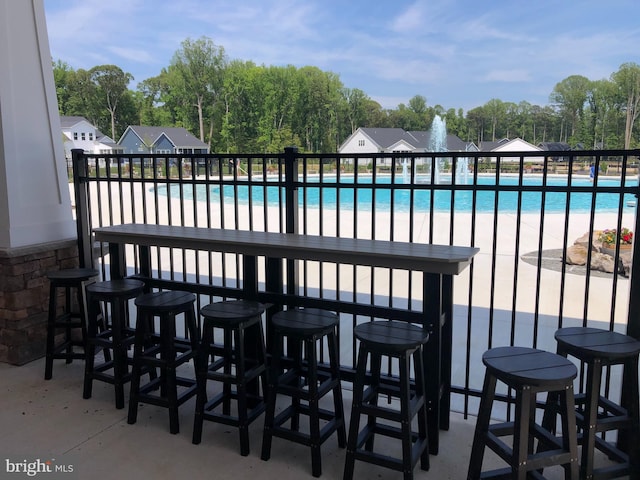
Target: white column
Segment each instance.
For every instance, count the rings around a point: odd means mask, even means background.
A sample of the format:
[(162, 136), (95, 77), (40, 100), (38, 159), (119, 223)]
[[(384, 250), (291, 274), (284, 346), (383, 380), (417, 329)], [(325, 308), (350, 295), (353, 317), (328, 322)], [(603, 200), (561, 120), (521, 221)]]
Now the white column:
[(69, 239), (76, 236), (72, 214), (64, 153), (48, 37), (42, 0), (0, 0), (0, 249), (9, 249)]

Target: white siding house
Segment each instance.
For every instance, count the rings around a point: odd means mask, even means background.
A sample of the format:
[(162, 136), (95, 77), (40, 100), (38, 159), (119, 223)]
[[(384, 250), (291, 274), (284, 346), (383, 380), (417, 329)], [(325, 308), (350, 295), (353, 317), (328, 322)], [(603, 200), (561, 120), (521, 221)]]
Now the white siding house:
[[(511, 156), (502, 156), (506, 153), (511, 152), (526, 152), (533, 151), (537, 152), (542, 151), (542, 149), (520, 138), (516, 138), (512, 140), (502, 142), (490, 151), (500, 154), (501, 156), (501, 162), (520, 162), (520, 156), (509, 157)], [(544, 157), (540, 156), (537, 157), (533, 156), (529, 157), (525, 156), (523, 161), (527, 163), (533, 162), (541, 163), (544, 161)], [(490, 157), (491, 162), (495, 162), (497, 157)]]
[(71, 159), (71, 149), (82, 149), (85, 153), (100, 154), (112, 154), (122, 152), (123, 148), (119, 146), (109, 137), (103, 134), (93, 125), (83, 117), (79, 116), (60, 116), (61, 127), (65, 151), (65, 155), (68, 161)]

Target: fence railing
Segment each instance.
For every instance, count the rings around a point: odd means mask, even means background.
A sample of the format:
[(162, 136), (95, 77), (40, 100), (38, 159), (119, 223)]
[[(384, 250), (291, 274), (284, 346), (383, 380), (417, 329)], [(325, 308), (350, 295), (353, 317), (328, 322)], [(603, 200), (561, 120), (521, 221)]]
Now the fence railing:
[[(626, 332), (640, 339), (640, 272), (633, 267), (640, 264), (636, 236), (632, 255), (618, 247), (607, 257), (591, 246), (597, 232), (606, 229), (638, 231), (638, 150), (549, 152), (443, 152), (305, 155), (290, 147), (278, 155), (93, 155), (73, 151), (74, 191), (81, 262), (86, 265), (100, 258), (103, 275), (108, 276), (106, 248), (91, 241), (91, 228), (129, 222), (286, 232), (480, 247), (480, 251), (469, 268), (454, 280), (454, 358), (452, 380), (455, 407), (475, 412), (477, 392), (482, 388), (483, 367), (479, 358), (488, 347), (513, 344), (555, 350), (553, 332), (561, 326), (586, 325)], [(287, 261), (287, 291), (313, 299), (350, 301), (420, 311), (423, 291), (421, 275), (413, 272), (336, 265), (331, 263)], [(234, 255), (171, 249), (156, 249), (153, 267), (160, 278), (187, 283), (201, 294), (199, 302), (206, 303), (222, 295), (234, 296), (241, 281), (241, 259)], [(355, 345), (351, 335), (343, 335), (341, 358), (347, 368), (355, 364)], [(341, 332), (350, 332), (355, 325), (370, 318), (366, 314), (342, 313)], [(126, 257), (131, 273), (139, 268), (132, 248)], [(612, 372), (605, 388), (618, 388), (619, 376)]]

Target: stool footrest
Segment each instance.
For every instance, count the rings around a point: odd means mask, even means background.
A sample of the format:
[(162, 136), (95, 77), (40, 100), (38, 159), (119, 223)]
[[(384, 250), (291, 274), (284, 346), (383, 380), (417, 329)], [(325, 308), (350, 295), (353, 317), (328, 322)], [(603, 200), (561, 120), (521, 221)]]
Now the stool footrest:
[[(142, 402), (152, 404), (158, 406), (165, 407), (169, 406), (169, 399), (165, 396), (150, 394), (151, 391), (156, 391), (161, 388), (162, 381), (161, 377), (157, 377), (146, 384), (140, 387), (138, 396), (138, 402)], [(178, 392), (177, 399), (177, 405), (180, 405), (196, 394), (196, 384), (194, 380), (183, 377), (176, 377), (176, 385), (182, 387), (186, 387), (186, 390)]]
[[(255, 379), (265, 372), (266, 368), (264, 364), (260, 365), (257, 365), (244, 372), (244, 380), (237, 377), (235, 373), (231, 373), (227, 374), (216, 371), (211, 367), (207, 370), (206, 376), (207, 380), (210, 380), (235, 384), (246, 383)], [(224, 365), (219, 365), (217, 369), (221, 368)]]
[[(310, 415), (310, 411), (308, 405), (301, 405), (297, 408), (289, 406), (273, 419), (272, 435), (278, 437), (308, 446), (313, 446), (313, 440), (309, 434), (294, 430), (281, 426), (296, 414)], [(319, 418), (329, 421), (320, 430), (320, 438), (318, 442), (320, 445), (335, 432), (343, 423), (342, 419), (338, 422), (333, 412), (323, 409), (319, 409), (318, 414)]]
[[(404, 471), (404, 462), (402, 458), (393, 457), (362, 448), (370, 438), (377, 434), (397, 439), (403, 439), (403, 434), (400, 428), (379, 423), (375, 423), (372, 429), (368, 424), (363, 427), (358, 436), (354, 453), (355, 459), (364, 461), (385, 467), (400, 471)], [(415, 467), (423, 452), (428, 446), (427, 438), (420, 439), (418, 433), (411, 432), (412, 437), (411, 460), (411, 468)]]
[[(367, 403), (379, 393), (374, 387), (369, 387), (365, 392), (361, 406), (361, 414), (366, 414), (398, 422), (402, 422), (403, 416), (399, 410), (379, 405), (375, 405)], [(413, 418), (424, 404), (425, 399), (423, 395), (418, 396), (414, 395), (410, 400), (409, 405), (409, 418)]]
[[(293, 384), (302, 377), (307, 378), (305, 374), (302, 374), (294, 369), (290, 369), (278, 379), (277, 392), (291, 397), (307, 401), (310, 401), (310, 396), (309, 391)], [(339, 378), (333, 378), (328, 374), (318, 372), (318, 378), (320, 382), (317, 389), (317, 398), (321, 398), (330, 391), (337, 387), (340, 382)]]
[[(225, 397), (224, 393), (220, 393), (206, 403), (204, 407), (204, 411), (202, 415), (203, 419), (236, 427), (241, 426), (239, 416), (227, 415), (223, 413), (213, 412), (211, 411), (222, 404), (226, 397)], [(252, 395), (247, 395), (246, 400), (249, 405), (255, 404), (252, 408), (247, 410), (247, 418), (246, 425), (250, 424), (265, 411), (265, 404), (261, 397), (259, 397)], [(233, 393), (228, 397), (234, 400), (238, 400), (237, 393)]]

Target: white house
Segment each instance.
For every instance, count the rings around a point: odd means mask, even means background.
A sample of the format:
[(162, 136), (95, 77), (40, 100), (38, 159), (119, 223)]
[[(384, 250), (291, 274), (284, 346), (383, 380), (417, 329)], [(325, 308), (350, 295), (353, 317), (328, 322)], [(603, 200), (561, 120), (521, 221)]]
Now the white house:
[[(355, 154), (378, 153), (427, 152), (432, 151), (432, 131), (406, 131), (400, 128), (359, 128), (348, 137), (337, 150), (341, 154)], [(465, 142), (455, 135), (446, 133), (442, 141), (446, 146), (446, 151), (454, 152), (477, 151), (477, 147), (471, 142)], [(390, 164), (390, 160), (384, 158), (382, 164)], [(417, 159), (417, 164), (421, 163), (422, 159)]]
[[(500, 155), (500, 162), (520, 162), (520, 156), (503, 156), (509, 152), (539, 152), (544, 150), (520, 138), (516, 138), (511, 140), (507, 139), (503, 139), (496, 142), (483, 142), (480, 146), (480, 151), (492, 152)], [(543, 156), (524, 156), (524, 162), (531, 163), (541, 163), (545, 160)], [(498, 156), (487, 157), (493, 162), (496, 162)]]
[(82, 149), (85, 153), (100, 154), (109, 154), (120, 153), (125, 150), (117, 144), (109, 137), (101, 133), (98, 129), (82, 116), (60, 116), (60, 120), (66, 157), (69, 162), (72, 149)]

